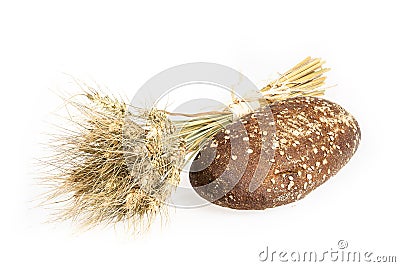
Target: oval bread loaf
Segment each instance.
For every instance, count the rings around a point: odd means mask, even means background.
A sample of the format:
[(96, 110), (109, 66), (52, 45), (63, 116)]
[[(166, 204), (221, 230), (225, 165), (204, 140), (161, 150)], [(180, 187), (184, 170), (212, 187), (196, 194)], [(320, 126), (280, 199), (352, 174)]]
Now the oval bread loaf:
[(209, 201), (221, 206), (237, 209), (265, 209), (287, 204), (301, 199), (338, 172), (349, 160), (358, 148), (361, 135), (357, 120), (340, 106), (325, 99), (310, 97), (297, 97), (278, 102), (256, 112), (243, 117), (238, 121), (229, 125), (222, 131), (216, 134), (202, 149), (196, 156), (191, 166), (189, 177), (191, 185), (200, 196)]

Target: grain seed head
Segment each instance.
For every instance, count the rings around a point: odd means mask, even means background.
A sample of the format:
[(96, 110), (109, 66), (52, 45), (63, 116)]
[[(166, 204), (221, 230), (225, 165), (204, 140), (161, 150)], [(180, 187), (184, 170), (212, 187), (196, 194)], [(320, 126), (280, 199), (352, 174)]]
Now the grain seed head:
[(101, 224), (124, 222), (130, 229), (141, 230), (148, 227), (157, 214), (165, 212), (164, 203), (179, 182), (181, 164), (184, 158), (184, 153), (182, 140), (173, 137), (174, 127), (163, 111), (156, 110), (131, 112), (124, 102), (112, 97), (102, 95), (89, 87), (85, 95), (85, 103), (70, 100), (67, 104), (78, 111), (78, 116), (69, 118), (72, 123), (74, 129), (65, 130), (63, 135), (54, 136), (50, 146), (54, 152), (50, 158), (45, 160), (45, 164), (52, 169), (50, 174), (42, 180), (45, 184), (50, 185), (52, 189), (46, 197), (46, 204), (61, 205), (61, 208), (54, 219), (73, 220), (86, 229)]

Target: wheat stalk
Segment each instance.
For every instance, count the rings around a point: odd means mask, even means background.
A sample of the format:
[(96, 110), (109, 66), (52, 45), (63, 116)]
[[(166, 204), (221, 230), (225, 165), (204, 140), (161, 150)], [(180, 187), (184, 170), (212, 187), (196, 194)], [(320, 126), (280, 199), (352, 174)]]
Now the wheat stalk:
[(326, 78), (323, 74), (330, 70), (329, 68), (324, 68), (322, 64), (326, 63), (319, 58), (308, 57), (283, 74), (278, 79), (274, 80), (260, 90), (268, 103), (272, 103), (276, 101), (283, 100), (289, 98), (303, 96), (320, 96), (324, 94), (325, 90), (322, 86), (324, 85)]

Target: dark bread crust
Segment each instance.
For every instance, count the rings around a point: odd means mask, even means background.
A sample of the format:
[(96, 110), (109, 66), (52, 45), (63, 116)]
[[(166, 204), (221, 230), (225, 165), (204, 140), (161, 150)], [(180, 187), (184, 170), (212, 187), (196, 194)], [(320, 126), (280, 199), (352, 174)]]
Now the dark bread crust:
[[(298, 97), (274, 103), (267, 108), (245, 116), (214, 136), (213, 140), (209, 141), (196, 156), (189, 175), (190, 181), (196, 192), (202, 197), (218, 205), (231, 208), (248, 210), (257, 209), (265, 209), (287, 204), (301, 199), (338, 172), (349, 160), (358, 148), (361, 135), (359, 126), (354, 117), (338, 105), (327, 100), (313, 97)], [(259, 170), (262, 175), (259, 186), (253, 191), (252, 184), (260, 178)]]

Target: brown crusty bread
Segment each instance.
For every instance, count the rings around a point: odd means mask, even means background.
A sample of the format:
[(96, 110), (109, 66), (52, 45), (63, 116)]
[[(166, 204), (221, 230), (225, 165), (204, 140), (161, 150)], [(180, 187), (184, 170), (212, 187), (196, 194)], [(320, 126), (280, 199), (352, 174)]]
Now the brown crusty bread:
[(191, 166), (189, 177), (191, 184), (197, 193), (205, 199), (218, 205), (235, 209), (242, 209), (249, 210), (270, 208), (290, 203), (301, 199), (338, 172), (349, 160), (357, 149), (361, 135), (357, 120), (340, 106), (325, 99), (310, 97), (298, 97), (275, 103), (254, 113), (246, 115), (236, 122), (229, 125), (222, 131), (216, 134), (202, 149), (196, 156)]

